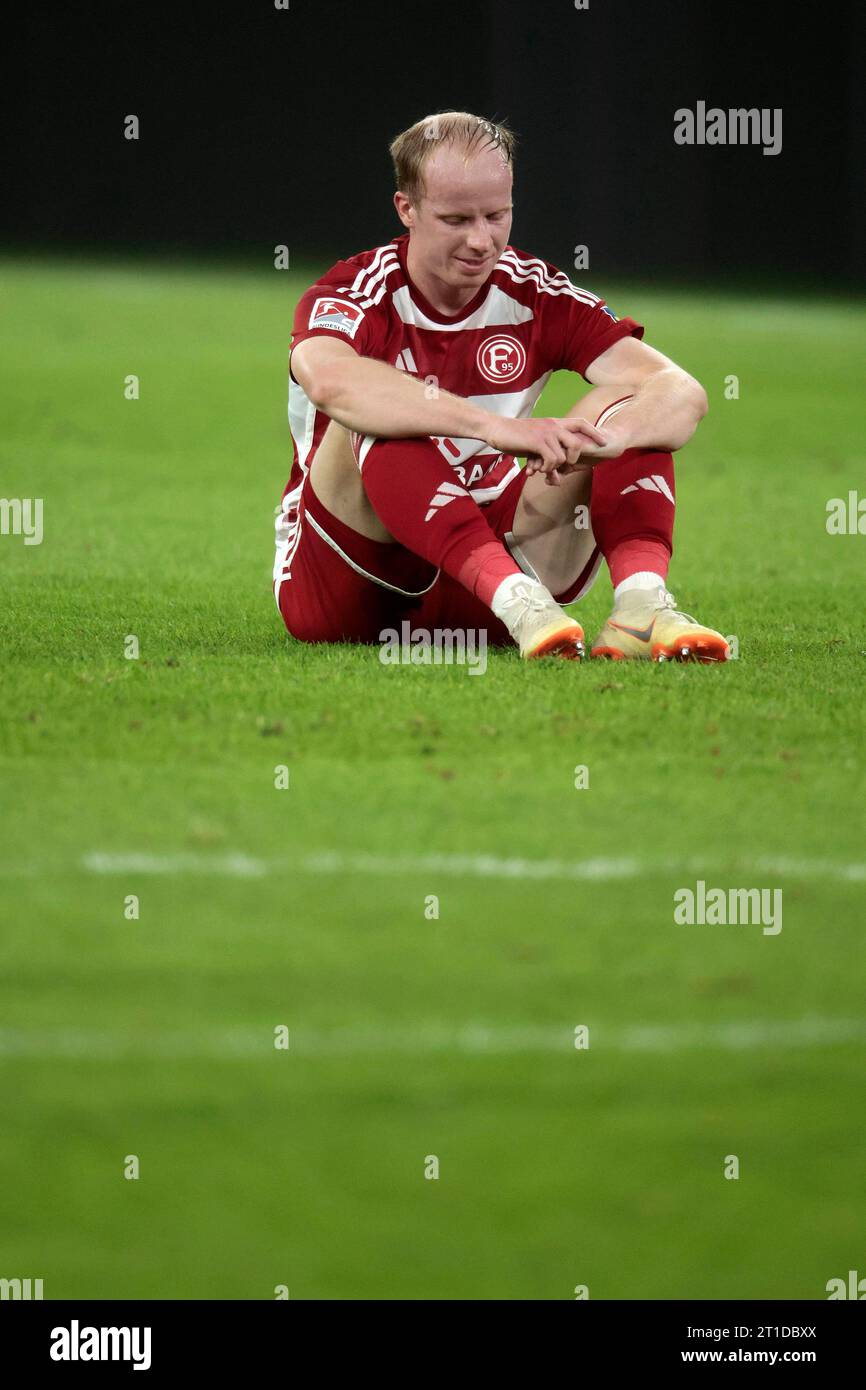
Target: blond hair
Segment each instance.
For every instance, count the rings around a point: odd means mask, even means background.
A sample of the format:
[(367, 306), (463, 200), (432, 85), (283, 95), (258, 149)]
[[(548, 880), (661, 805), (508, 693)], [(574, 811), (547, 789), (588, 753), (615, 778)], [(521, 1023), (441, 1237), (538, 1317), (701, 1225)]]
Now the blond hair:
[(397, 136), (391, 143), (389, 149), (393, 164), (397, 190), (402, 192), (413, 202), (418, 202), (424, 193), (423, 164), (440, 142), (449, 142), (461, 148), (466, 158), (487, 147), (498, 149), (505, 163), (513, 166), (516, 136), (505, 122), (493, 122), (467, 112), (445, 111), (424, 117)]

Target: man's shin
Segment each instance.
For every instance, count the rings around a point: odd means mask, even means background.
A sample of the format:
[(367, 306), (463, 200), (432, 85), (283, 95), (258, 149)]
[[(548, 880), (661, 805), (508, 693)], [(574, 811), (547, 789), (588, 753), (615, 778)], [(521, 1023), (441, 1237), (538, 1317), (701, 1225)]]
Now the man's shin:
[(618, 458), (603, 461), (594, 468), (591, 501), (591, 524), (598, 545), (609, 567), (614, 588), (635, 575), (645, 573), (665, 580), (673, 548), (673, 533), (675, 514), (675, 486), (673, 458), (670, 453), (648, 449), (630, 449)]

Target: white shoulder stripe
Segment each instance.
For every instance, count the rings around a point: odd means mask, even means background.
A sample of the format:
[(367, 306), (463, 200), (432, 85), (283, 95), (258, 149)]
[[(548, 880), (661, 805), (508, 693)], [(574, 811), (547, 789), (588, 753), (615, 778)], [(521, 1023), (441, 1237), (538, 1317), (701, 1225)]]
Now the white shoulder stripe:
[(368, 282), (364, 288), (364, 298), (359, 298), (360, 292), (355, 292), (353, 297), (358, 299), (359, 307), (368, 308), (376, 304), (388, 290), (387, 279), (395, 271), (400, 269), (399, 260), (395, 259), (392, 263), (383, 261), (381, 269), (373, 279)]
[(542, 263), (520, 258), (512, 251), (506, 250), (500, 260), (499, 268), (514, 271), (520, 278), (532, 277), (542, 288), (567, 289), (594, 302), (599, 302), (599, 297), (589, 291), (577, 286), (561, 271), (552, 276)]
[(388, 254), (388, 248), (380, 248), (384, 253), (375, 270), (372, 266), (367, 268), (357, 276), (351, 287), (341, 287), (341, 291), (360, 301), (364, 307), (369, 307), (369, 303), (373, 302), (369, 297), (382, 280), (386, 278), (393, 270), (399, 267), (399, 259), (395, 250)]
[(522, 274), (517, 273), (511, 266), (500, 261), (496, 267), (508, 276), (516, 283), (521, 284), (532, 283), (542, 292), (555, 296), (566, 295), (573, 297), (579, 302), (590, 307), (594, 307), (600, 303), (599, 297), (575, 287), (566, 279), (564, 283), (556, 285), (550, 282), (545, 283), (533, 272)]
[(368, 286), (364, 291), (347, 289), (343, 287), (339, 288), (338, 293), (345, 293), (362, 308), (366, 309), (378, 303), (388, 288), (386, 281), (388, 275), (399, 267), (395, 266), (389, 267), (385, 273), (385, 280), (380, 284), (376, 282), (377, 288), (372, 292)]
[(575, 294), (582, 302), (596, 304), (600, 302), (600, 297), (587, 290), (574, 285), (562, 271), (552, 276), (544, 263), (534, 258), (521, 258), (512, 250), (505, 250), (496, 267), (508, 272), (517, 282), (530, 280), (539, 285), (540, 289), (555, 293), (569, 292)]
[(391, 267), (386, 273), (383, 282), (376, 291), (363, 297), (361, 292), (348, 290), (344, 287), (340, 287), (337, 292), (341, 294), (345, 293), (363, 309), (371, 308), (378, 303), (388, 290), (387, 277), (396, 267)]
[[(518, 270), (524, 272), (533, 271), (540, 274), (548, 283), (572, 283), (564, 272), (555, 270), (551, 273), (550, 267), (539, 258), (519, 256), (513, 248), (506, 248), (501, 258), (511, 263)], [(573, 286), (576, 290), (581, 287)], [(581, 291), (585, 293), (591, 293), (588, 291)]]
[[(519, 256), (515, 249), (507, 246), (503, 253), (502, 258), (511, 260), (516, 267), (521, 269), (538, 268), (545, 276), (550, 277), (550, 270), (548, 265), (538, 257)], [(564, 276), (563, 272), (557, 271), (556, 276)]]
[(390, 243), (378, 247), (372, 261), (369, 265), (362, 268), (358, 273), (351, 288), (358, 289), (367, 276), (375, 272), (382, 258), (389, 250), (394, 250)]

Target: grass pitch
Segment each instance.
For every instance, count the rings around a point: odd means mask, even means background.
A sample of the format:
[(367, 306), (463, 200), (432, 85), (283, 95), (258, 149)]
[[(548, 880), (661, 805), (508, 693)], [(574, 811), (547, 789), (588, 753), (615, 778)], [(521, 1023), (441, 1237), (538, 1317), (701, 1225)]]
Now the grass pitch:
[[(456, 667), (383, 667), (375, 649), (300, 647), (285, 636), (269, 591), (273, 510), (289, 469), (284, 372), (293, 303), (313, 276), (8, 261), (2, 266), (2, 496), (44, 499), (44, 543), (0, 535), (3, 832), (0, 874), (4, 919), (0, 1055), (7, 1118), (0, 1134), (0, 1277), (42, 1277), (47, 1298), (271, 1298), (280, 1284), (295, 1298), (570, 1298), (584, 1284), (591, 1298), (815, 1298), (863, 1259), (864, 947), (864, 537), (827, 535), (826, 503), (862, 483), (862, 305), (691, 295), (591, 284), (707, 385), (712, 410), (679, 460), (677, 549), (670, 584), (682, 606), (739, 640), (739, 659), (724, 668), (538, 663), (493, 651), (483, 678)], [(673, 892), (701, 879), (711, 886), (783, 889), (783, 931), (770, 937), (757, 925), (674, 925)], [(611, 600), (606, 578), (577, 610), (591, 639)], [(564, 411), (584, 386), (564, 375), (551, 382), (542, 408)], [(127, 375), (140, 377), (140, 400), (124, 399)], [(289, 789), (274, 789), (276, 766), (289, 767)], [(123, 1177), (128, 1155), (140, 1160), (139, 1180)], [(139, 660), (124, 658), (126, 636), (138, 637)], [(589, 788), (574, 789), (576, 766), (589, 768)], [(139, 920), (124, 917), (127, 896), (139, 897)], [(579, 1024), (589, 1027), (589, 1049), (573, 1046)], [(273, 1047), (277, 1027), (289, 1029), (289, 1050)]]

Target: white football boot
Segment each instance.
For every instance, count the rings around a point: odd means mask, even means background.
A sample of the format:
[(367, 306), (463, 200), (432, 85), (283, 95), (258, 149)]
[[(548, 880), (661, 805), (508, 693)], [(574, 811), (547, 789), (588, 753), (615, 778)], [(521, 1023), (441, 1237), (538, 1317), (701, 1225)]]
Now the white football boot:
[(719, 632), (704, 626), (691, 616), (678, 610), (673, 596), (663, 587), (649, 589), (636, 589), (625, 592), (616, 603), (613, 612), (592, 645), (591, 654), (592, 658), (629, 659), (646, 659), (658, 661), (696, 661), (706, 663), (724, 662), (730, 658), (729, 644)]
[(566, 614), (542, 583), (527, 576), (518, 576), (509, 585), (507, 595), (494, 606), (494, 611), (508, 629), (517, 644), (524, 659), (552, 656), (568, 659), (581, 660), (585, 653), (584, 632), (580, 624)]

